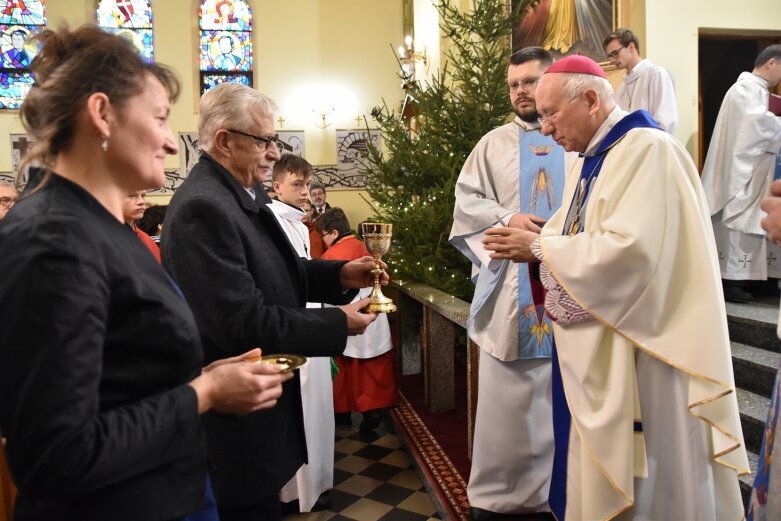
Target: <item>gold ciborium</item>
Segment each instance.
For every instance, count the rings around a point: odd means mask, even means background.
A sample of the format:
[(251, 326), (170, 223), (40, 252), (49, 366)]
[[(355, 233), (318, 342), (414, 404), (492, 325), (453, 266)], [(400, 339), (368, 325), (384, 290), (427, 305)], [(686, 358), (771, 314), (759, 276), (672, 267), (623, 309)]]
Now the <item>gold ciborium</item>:
[(361, 231), (363, 239), (367, 249), (374, 258), (375, 266), (372, 272), (374, 276), (374, 283), (370, 298), (370, 302), (364, 311), (375, 313), (388, 313), (396, 311), (396, 307), (391, 299), (383, 295), (379, 279), (383, 271), (380, 266), (380, 258), (389, 251), (390, 247), (392, 232), (392, 224), (378, 223), (361, 223)]

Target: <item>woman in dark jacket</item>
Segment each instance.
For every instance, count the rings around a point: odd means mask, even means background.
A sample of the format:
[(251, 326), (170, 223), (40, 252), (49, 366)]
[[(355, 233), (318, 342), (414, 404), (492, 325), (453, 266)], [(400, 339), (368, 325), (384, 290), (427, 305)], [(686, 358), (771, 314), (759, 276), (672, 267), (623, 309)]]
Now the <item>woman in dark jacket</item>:
[(244, 414), (274, 405), (288, 376), (279, 373), (280, 367), (252, 363), (245, 358), (258, 355), (258, 350), (202, 368), (202, 354), (198, 330), (191, 313), (175, 284), (122, 220), (121, 203), (128, 193), (164, 184), (164, 157), (178, 150), (167, 120), (179, 83), (164, 66), (144, 63), (131, 43), (89, 25), (74, 31), (42, 32), (42, 49), (31, 65), (37, 79), (21, 109), (22, 120), (35, 141), (30, 158), (45, 168), (0, 228), (0, 408), (0, 428), (5, 438), (9, 467), (19, 490), (15, 507), (14, 520), (177, 520), (199, 511), (211, 514), (204, 439), (199, 415), (209, 410)]

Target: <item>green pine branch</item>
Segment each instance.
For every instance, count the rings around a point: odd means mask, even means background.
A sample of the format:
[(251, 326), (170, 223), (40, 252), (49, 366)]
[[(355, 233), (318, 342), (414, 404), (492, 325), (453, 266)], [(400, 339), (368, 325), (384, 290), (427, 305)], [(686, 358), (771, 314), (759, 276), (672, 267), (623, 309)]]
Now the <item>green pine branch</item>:
[(382, 132), (384, 150), (371, 146), (363, 171), (367, 177), (367, 189), (376, 219), (394, 224), (391, 252), (385, 257), (393, 278), (422, 282), (461, 298), (470, 299), (474, 289), (470, 279), (471, 266), (464, 256), (448, 243), (453, 213), (455, 184), (463, 163), (480, 138), (490, 130), (504, 123), (511, 112), (508, 98), (506, 78), (511, 34), (529, 5), (535, 5), (537, 0), (519, 1), (512, 12), (508, 12), (506, 0), (475, 0), (473, 11), (460, 13), (453, 0), (441, 0), (437, 6), (440, 16), (442, 33), (452, 43), (445, 55), (445, 66), (424, 86), (401, 73), (407, 95), (414, 99), (416, 125), (413, 129), (399, 111), (385, 102), (373, 109), (372, 114)]

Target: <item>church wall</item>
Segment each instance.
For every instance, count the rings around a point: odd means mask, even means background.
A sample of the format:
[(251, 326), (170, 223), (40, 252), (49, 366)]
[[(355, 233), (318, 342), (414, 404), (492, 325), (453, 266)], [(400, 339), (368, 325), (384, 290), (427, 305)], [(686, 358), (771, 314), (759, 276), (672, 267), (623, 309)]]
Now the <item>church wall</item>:
[(751, 0), (739, 3), (727, 0), (647, 0), (645, 8), (645, 56), (655, 63), (668, 68), (674, 76), (677, 90), (680, 122), (675, 135), (687, 148), (695, 159), (698, 154), (698, 36), (701, 29), (715, 29), (732, 34), (781, 34), (781, 3), (777, 0)]
[[(384, 99), (393, 107), (402, 97), (394, 49), (403, 42), (400, 1), (330, 0), (289, 0), (273, 2), (255, 0), (252, 4), (255, 17), (255, 86), (277, 102), (285, 130), (305, 130), (307, 159), (318, 166), (336, 163), (336, 145), (335, 130), (356, 128), (356, 118), (369, 112)], [(173, 107), (171, 121), (174, 132), (197, 132), (197, 114), (198, 82), (196, 0), (158, 0), (153, 3), (153, 16), (156, 59), (177, 70), (183, 89), (178, 103)], [(46, 4), (49, 27), (56, 27), (65, 22), (72, 27), (94, 20), (95, 0), (51, 0)], [(332, 205), (344, 208), (353, 226), (370, 215), (370, 208), (360, 196), (366, 192), (330, 190), (327, 199)], [(9, 133), (24, 133), (16, 111), (3, 111), (0, 115), (0, 172), (11, 171)], [(324, 129), (315, 126), (315, 113), (328, 109), (330, 126)], [(165, 165), (172, 170), (178, 166), (178, 157), (170, 157)], [(165, 204), (169, 197), (152, 196), (149, 202)]]

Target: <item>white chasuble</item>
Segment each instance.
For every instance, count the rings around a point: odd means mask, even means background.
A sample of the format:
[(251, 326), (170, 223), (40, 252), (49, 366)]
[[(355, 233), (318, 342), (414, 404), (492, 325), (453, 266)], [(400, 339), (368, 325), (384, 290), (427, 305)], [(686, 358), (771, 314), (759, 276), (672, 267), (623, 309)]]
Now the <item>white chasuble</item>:
[[(601, 172), (590, 188), (579, 233), (563, 236), (568, 210), (562, 207), (543, 228), (540, 241), (543, 258), (555, 279), (593, 319), (570, 326), (553, 325), (563, 389), (571, 417), (566, 465), (566, 520), (635, 519), (689, 519), (708, 519), (741, 520), (744, 512), (736, 475), (749, 472), (736, 399), (725, 310), (710, 218), (696, 170), (686, 150), (667, 133), (648, 128), (631, 129), (605, 154)], [(567, 178), (564, 201), (573, 201), (583, 162), (581, 158)], [(610, 116), (623, 117), (619, 110)]]
[[(296, 474), (280, 491), (280, 501), (289, 502), (298, 499), (300, 512), (309, 512), (322, 493), (333, 488), (333, 463), (335, 422), (333, 412), (333, 391), (329, 357), (310, 357), (299, 371), (302, 399), (305, 434), (308, 456), (308, 463), (303, 465)], [(303, 211), (274, 199), (268, 206), (272, 210), (296, 253), (303, 258), (310, 258), (310, 243), (308, 227), (301, 221), (305, 215)], [(320, 303), (307, 303), (307, 307), (321, 307)]]

